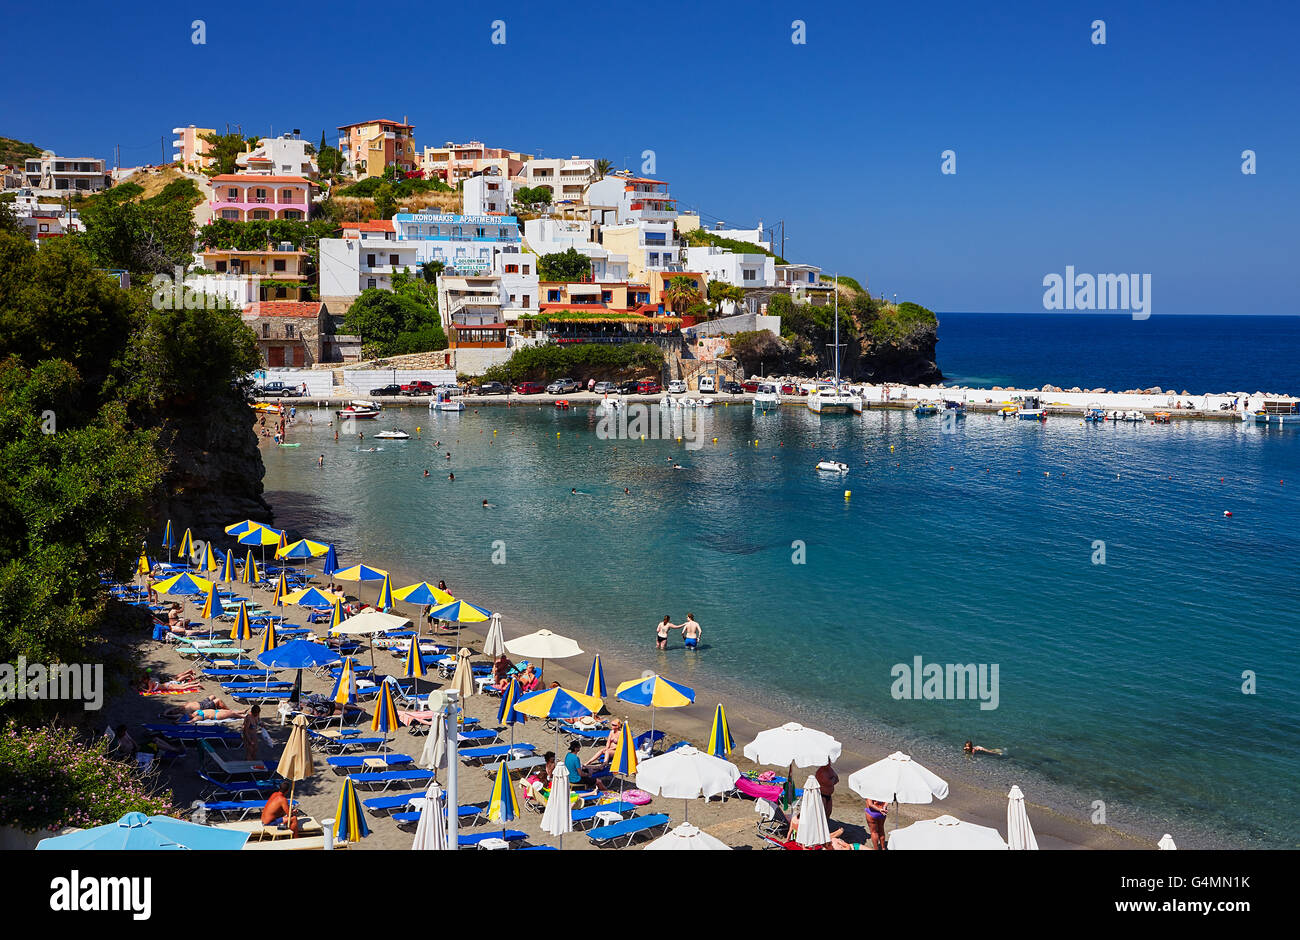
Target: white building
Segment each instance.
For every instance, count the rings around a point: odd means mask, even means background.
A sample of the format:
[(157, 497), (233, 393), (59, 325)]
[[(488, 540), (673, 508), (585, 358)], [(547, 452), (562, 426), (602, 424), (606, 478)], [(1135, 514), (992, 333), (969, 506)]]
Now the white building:
[(108, 176), (105, 160), (93, 158), (69, 158), (56, 156), (52, 151), (46, 151), (38, 158), (25, 159), (23, 178), (26, 187), (42, 194), (75, 192), (84, 193), (99, 192), (106, 188)]
[(400, 211), (392, 219), (396, 240), (414, 245), (420, 262), (438, 261), (448, 268), (463, 273), (486, 273), (497, 268), (496, 258), (499, 254), (520, 249), (521, 241), (517, 218), (506, 215), (457, 215)]
[(261, 138), (255, 148), (236, 157), (238, 172), (257, 174), (317, 177), (318, 170), (315, 156), (308, 152), (309, 142), (287, 134), (277, 138)]
[(513, 196), (514, 184), (493, 167), (482, 174), (465, 179), (462, 185), (463, 200), (462, 205), (463, 214), (469, 216), (477, 216), (494, 214), (509, 215)]
[(555, 218), (543, 218), (525, 221), (524, 226), (524, 238), (529, 248), (538, 255), (561, 253), (573, 248), (586, 256), (591, 260), (593, 279), (598, 282), (626, 283), (629, 275), (629, 260), (626, 255), (616, 254), (593, 240), (593, 224), (585, 221)]
[(405, 271), (418, 274), (422, 264), (418, 243), (398, 241), (391, 222), (375, 221), (344, 226), (344, 238), (320, 239), (319, 246), (320, 297), (355, 297), (368, 288), (391, 289), (393, 275)]
[(777, 289), (787, 291), (793, 301), (823, 306), (832, 300), (835, 287), (833, 281), (821, 281), (821, 269), (817, 266), (806, 264), (777, 264), (774, 269)]
[(84, 232), (85, 228), (77, 210), (70, 210), (62, 203), (42, 203), (32, 189), (19, 189), (12, 204), (18, 223), (30, 239), (37, 242), (44, 238), (50, 238), (72, 233)]
[(565, 159), (531, 159), (524, 163), (519, 173), (512, 180), (519, 186), (531, 188), (543, 187), (551, 193), (553, 203), (570, 202), (582, 202), (588, 185), (595, 177), (595, 160), (575, 156)]
[[(710, 281), (716, 280), (749, 290), (770, 290), (776, 286), (775, 262), (771, 256), (757, 253), (737, 253), (711, 246), (685, 248), (687, 266), (690, 270), (704, 273)], [(746, 305), (752, 313), (757, 313), (761, 305), (759, 297), (747, 298)]]
[[(673, 222), (667, 221), (657, 222), (644, 220), (615, 225), (603, 225), (599, 230), (600, 243), (610, 251), (628, 258), (628, 275), (635, 280), (641, 280), (650, 272), (679, 272), (683, 270), (682, 249), (677, 239)], [(688, 270), (703, 271), (701, 268), (692, 267)]]
[[(599, 214), (598, 220), (605, 223), (652, 222), (672, 222), (678, 216), (676, 205), (668, 192), (668, 182), (627, 175), (616, 174), (604, 178), (590, 184), (586, 190), (585, 204), (594, 207), (604, 207), (606, 211)], [(593, 210), (593, 219), (598, 215)]]

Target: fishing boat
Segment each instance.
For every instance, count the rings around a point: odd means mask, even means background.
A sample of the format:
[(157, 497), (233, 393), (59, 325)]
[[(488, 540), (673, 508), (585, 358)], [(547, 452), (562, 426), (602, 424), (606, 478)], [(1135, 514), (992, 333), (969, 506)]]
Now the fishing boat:
[(1153, 424), (1171, 424), (1171, 414), (1168, 412), (1158, 411), (1153, 414)]
[(807, 407), (816, 414), (862, 414), (865, 402), (860, 395), (850, 394), (847, 389), (841, 386), (840, 375), (840, 345), (838, 339), (838, 292), (836, 290), (834, 312), (835, 337), (833, 346), (835, 371), (833, 385), (820, 385), (808, 395)]
[(410, 440), (410, 434), (398, 428), (395, 428), (374, 434), (373, 437), (377, 439), (398, 440)]
[(460, 412), (465, 410), (465, 406), (462, 400), (458, 397), (445, 390), (439, 390), (433, 399), (431, 399), (428, 406), (431, 411), (448, 412)]
[(1016, 417), (1021, 420), (1039, 421), (1045, 420), (1046, 416), (1045, 410), (1041, 407), (1039, 399), (1035, 396), (1024, 396), (1016, 412)]
[(998, 412), (999, 416), (1004, 419), (1015, 416), (1018, 413), (1019, 409), (1017, 405), (1010, 403), (1006, 403)]
[(1284, 425), (1300, 425), (1300, 402), (1290, 401), (1271, 401), (1265, 400), (1263, 408), (1255, 411), (1247, 419), (1253, 418), (1256, 424), (1263, 425), (1273, 424)]
[(940, 409), (939, 403), (931, 400), (924, 400), (919, 402), (914, 406), (913, 411), (916, 416), (927, 416), (937, 414)]
[(945, 417), (950, 417), (954, 419), (962, 419), (966, 417), (966, 407), (965, 403), (952, 400), (945, 400), (943, 403), (943, 413)]
[(1088, 406), (1084, 414), (1083, 419), (1085, 423), (1101, 424), (1105, 422), (1106, 418), (1106, 414), (1103, 408), (1098, 404), (1094, 404)]
[(843, 474), (848, 472), (849, 468), (847, 464), (836, 461), (823, 460), (816, 464), (815, 469), (820, 472), (829, 472)]
[(779, 409), (781, 405), (778, 385), (771, 383), (760, 383), (754, 395), (753, 406), (755, 410), (764, 411)]
[(557, 399), (554, 403), (554, 407), (559, 410), (570, 410), (571, 405), (568, 399)]
[(1146, 415), (1141, 411), (1129, 411), (1120, 414), (1116, 420), (1129, 423), (1140, 424), (1146, 422)]
[(382, 410), (382, 406), (380, 404), (364, 400), (354, 400), (335, 412), (339, 418), (368, 419), (373, 419), (378, 417)]

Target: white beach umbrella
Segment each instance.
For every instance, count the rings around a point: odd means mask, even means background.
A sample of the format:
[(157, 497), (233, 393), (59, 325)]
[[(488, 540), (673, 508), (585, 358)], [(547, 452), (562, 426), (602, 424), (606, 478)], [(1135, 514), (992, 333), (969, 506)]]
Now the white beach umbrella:
[(417, 764), (423, 769), (432, 770), (447, 769), (447, 752), (446, 723), (441, 714), (436, 714), (432, 722)]
[(573, 831), (570, 792), (569, 774), (563, 763), (557, 763), (551, 782), (550, 792), (540, 825), (542, 831), (560, 838), (562, 848), (564, 834)]
[(1015, 850), (1038, 850), (1038, 845), (1026, 812), (1023, 793), (1017, 785), (1013, 785), (1008, 795), (1007, 822), (1009, 848)]
[(839, 758), (841, 753), (841, 744), (829, 735), (803, 726), (795, 722), (788, 722), (780, 727), (763, 731), (743, 749), (744, 756), (756, 763), (780, 766), (820, 767)]
[(444, 850), (448, 849), (446, 825), (441, 805), (441, 788), (436, 784), (431, 784), (424, 797), (410, 799), (410, 805), (419, 809), (420, 814), (411, 850)]
[(1166, 833), (1158, 842), (1158, 850), (1176, 850), (1177, 847), (1171, 835)]
[(499, 612), (494, 612), (491, 617), (488, 631), (484, 641), (483, 654), (494, 659), (503, 654), (505, 650), (501, 617)]
[(849, 777), (848, 784), (853, 791), (866, 799), (884, 802), (908, 803), (919, 804), (946, 798), (949, 790), (947, 783), (936, 775), (901, 752), (896, 752), (856, 772)]
[(889, 840), (889, 849), (894, 850), (1006, 850), (1008, 846), (995, 829), (964, 822), (950, 815), (945, 815), (934, 819), (921, 821), (894, 832)]
[(368, 610), (342, 621), (340, 625), (331, 629), (333, 634), (364, 635), (411, 627), (413, 623), (410, 619), (373, 610)]
[(829, 826), (821, 793), (815, 775), (810, 775), (804, 785), (803, 792), (799, 805), (799, 818), (795, 841), (799, 844), (805, 846), (823, 845), (830, 842)]
[(727, 761), (702, 752), (688, 745), (639, 763), (636, 775), (636, 787), (652, 794), (689, 801), (698, 798), (706, 799), (730, 791), (740, 776), (739, 768)]
[(645, 850), (732, 850), (729, 846), (690, 823), (684, 822), (664, 835), (645, 845)]

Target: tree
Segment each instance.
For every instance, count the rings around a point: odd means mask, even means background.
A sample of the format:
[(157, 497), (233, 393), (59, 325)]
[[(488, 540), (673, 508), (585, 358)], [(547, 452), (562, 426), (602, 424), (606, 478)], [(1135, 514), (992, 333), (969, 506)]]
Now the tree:
[(596, 180), (605, 178), (611, 172), (613, 165), (611, 161), (602, 158), (595, 161), (594, 171)]
[(442, 274), (445, 269), (445, 265), (442, 261), (432, 260), (424, 263), (421, 267), (421, 273), (424, 279), (427, 283), (434, 284), (438, 276)]
[(210, 167), (204, 170), (206, 175), (213, 176), (235, 173), (237, 169), (236, 158), (246, 151), (248, 142), (238, 132), (221, 135), (215, 134), (202, 135), (200, 139), (209, 145), (208, 154), (212, 162)]
[(384, 182), (379, 188), (374, 197), (374, 206), (380, 219), (391, 219), (397, 208), (392, 183)]
[(745, 294), (743, 288), (717, 280), (709, 282), (707, 293), (709, 302), (712, 306), (716, 314), (721, 314), (722, 303), (730, 301), (734, 305), (744, 304)]
[(96, 266), (125, 269), (134, 273), (170, 273), (176, 265), (185, 266), (192, 260), (195, 235), (191, 210), (184, 202), (112, 202), (95, 200), (80, 211), (87, 231), (81, 236)]
[(434, 289), (420, 278), (408, 278), (398, 274), (394, 279), (394, 291), (371, 288), (362, 292), (349, 308), (344, 320), (344, 330), (361, 336), (368, 355), (381, 356), (444, 349), (448, 344), (442, 330), (435, 304), (430, 303), (429, 292)]
[(544, 186), (532, 187), (522, 187), (516, 190), (514, 196), (514, 201), (516, 205), (527, 207), (542, 205), (550, 205), (552, 201), (552, 192)]
[(702, 295), (691, 278), (679, 275), (672, 277), (664, 289), (663, 298), (667, 308), (677, 313), (702, 301)]
[(788, 344), (767, 330), (734, 333), (729, 340), (731, 354), (740, 363), (747, 374), (764, 374), (774, 366), (781, 366), (791, 354), (791, 348)]
[(317, 165), (321, 174), (328, 178), (333, 178), (342, 172), (343, 166), (342, 154), (336, 148), (323, 145), (317, 153)]
[(591, 264), (589, 258), (574, 248), (570, 248), (563, 252), (559, 252), (543, 255), (538, 258), (537, 265), (539, 280), (544, 281), (571, 282), (589, 279), (591, 275)]

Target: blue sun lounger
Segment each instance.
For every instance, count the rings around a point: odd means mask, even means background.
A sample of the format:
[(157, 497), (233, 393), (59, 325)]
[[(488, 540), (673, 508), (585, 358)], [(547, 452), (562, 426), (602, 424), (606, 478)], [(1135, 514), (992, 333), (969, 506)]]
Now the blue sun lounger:
[(242, 703), (263, 703), (283, 701), (288, 701), (293, 694), (292, 686), (288, 689), (278, 690), (267, 690), (258, 688), (239, 691), (229, 693), (231, 698)]
[(623, 802), (617, 802), (606, 804), (596, 804), (573, 810), (571, 814), (572, 824), (579, 828), (581, 823), (590, 823), (595, 821), (598, 813), (609, 812), (625, 815), (630, 812), (634, 812), (636, 808), (634, 804)]
[(576, 740), (589, 744), (603, 743), (607, 741), (610, 733), (608, 730), (595, 729), (591, 730), (580, 729), (571, 725), (562, 725), (559, 730), (568, 737), (569, 741)]
[(210, 679), (236, 679), (242, 677), (252, 679), (261, 678), (268, 679), (276, 675), (275, 671), (265, 669), (255, 664), (248, 667), (214, 668), (201, 670), (203, 677)]
[(388, 769), (397, 769), (414, 763), (414, 758), (408, 755), (397, 753), (389, 753), (381, 755), (348, 755), (336, 756), (327, 758), (327, 764), (333, 768), (336, 773), (345, 774), (353, 770), (360, 770), (366, 767), (368, 762), (382, 761)]
[(593, 829), (588, 832), (589, 840), (593, 845), (602, 847), (617, 845), (618, 840), (627, 839), (622, 845), (629, 846), (640, 835), (647, 834), (655, 829), (666, 827), (669, 821), (668, 814), (652, 814), (644, 816), (634, 816), (614, 824)]
[(242, 740), (239, 732), (223, 725), (208, 725), (186, 724), (171, 725), (167, 724), (145, 724), (146, 730), (170, 739), (182, 742), (193, 741), (219, 741), (225, 745), (237, 744)]
[(212, 788), (208, 792), (209, 797), (220, 795), (236, 800), (249, 797), (255, 798), (260, 796), (264, 806), (266, 796), (271, 792), (277, 789), (282, 781), (272, 780), (230, 781), (226, 782), (220, 781), (199, 770), (198, 777)]
[(351, 774), (350, 778), (356, 786), (380, 786), (386, 791), (391, 785), (399, 783), (408, 784), (427, 783), (434, 778), (434, 771), (430, 770), (407, 769), (401, 770), (372, 772)]
[[(217, 815), (224, 820), (233, 816), (237, 819), (245, 819), (249, 813), (260, 813), (267, 803), (264, 799), (249, 799), (245, 800), (203, 801), (202, 809), (208, 813)], [(292, 804), (297, 807), (299, 801), (293, 799)]]
[(246, 681), (221, 683), (221, 688), (225, 691), (232, 693), (253, 690), (281, 691), (292, 689), (293, 683), (289, 681), (259, 681), (251, 680)]
[(381, 736), (362, 736), (359, 729), (349, 733), (345, 732), (338, 735), (326, 734), (309, 727), (307, 732), (313, 746), (323, 751), (342, 751), (355, 747), (365, 749), (380, 747), (386, 739)]
[(464, 743), (496, 741), (499, 737), (500, 733), (497, 729), (471, 729), (469, 730), (463, 730), (458, 733), (458, 743)]
[(525, 832), (517, 830), (507, 830), (501, 831), (493, 830), (487, 832), (468, 835), (459, 835), (457, 844), (461, 847), (478, 847), (485, 839), (502, 839), (508, 842), (523, 841), (528, 837)]
[(535, 749), (535, 745), (519, 743), (513, 746), (507, 745), (499, 745), (462, 749), (458, 749), (458, 755), (465, 763), (480, 763), (486, 759), (507, 757), (514, 751), (531, 755)]
[[(466, 819), (470, 820), (469, 825), (473, 825), (485, 818), (486, 804), (466, 804), (458, 807), (458, 818), (462, 824), (467, 824)], [(400, 826), (417, 824), (421, 813), (417, 811), (405, 811), (398, 813), (392, 813), (391, 818)], [(444, 806), (444, 815), (446, 815), (446, 810)]]

